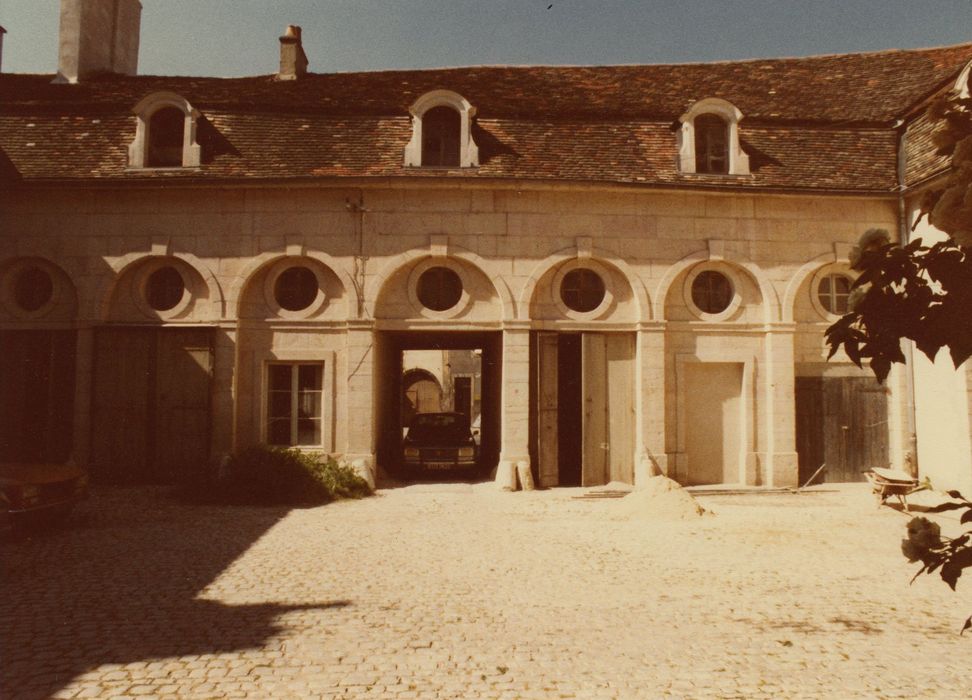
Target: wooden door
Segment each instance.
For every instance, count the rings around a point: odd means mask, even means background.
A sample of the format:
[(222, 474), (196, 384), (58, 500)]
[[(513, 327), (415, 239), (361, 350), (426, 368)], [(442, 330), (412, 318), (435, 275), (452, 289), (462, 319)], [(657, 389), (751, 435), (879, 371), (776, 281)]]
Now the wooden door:
[(874, 466), (887, 467), (889, 460), (886, 390), (870, 377), (797, 377), (795, 387), (796, 442), (799, 459), (799, 479), (802, 485), (821, 464), (826, 464), (826, 470), (814, 482), (856, 482), (864, 480), (862, 472)]
[(606, 336), (606, 371), (608, 400), (607, 404), (609, 472), (609, 481), (618, 481), (630, 484), (634, 484), (634, 445), (635, 417), (634, 386), (635, 336), (631, 334), (611, 334)]
[(557, 333), (538, 333), (536, 337), (536, 360), (537, 364), (535, 394), (536, 400), (538, 478), (540, 487), (550, 487), (559, 485), (559, 467), (558, 394), (558, 348), (559, 338)]
[(211, 329), (103, 328), (96, 332), (92, 402), (92, 473), (97, 478), (114, 482), (166, 482), (204, 467), (209, 460), (212, 364)]
[(204, 468), (209, 461), (212, 364), (211, 329), (163, 329), (158, 335), (155, 372), (155, 425), (151, 433), (154, 455), (154, 473), (156, 478), (166, 481)]
[(150, 474), (148, 441), (149, 437), (147, 428), (150, 414), (150, 392), (154, 371), (154, 331), (150, 329), (104, 328), (97, 330), (95, 337), (91, 457), (92, 476), (115, 483), (147, 480)]
[(0, 330), (0, 461), (62, 463), (70, 459), (73, 443), (73, 414), (75, 383), (76, 332), (72, 330)]
[(607, 359), (607, 343), (605, 334), (584, 333), (582, 337), (582, 419), (583, 453), (582, 486), (600, 485), (608, 483), (610, 452), (608, 412)]

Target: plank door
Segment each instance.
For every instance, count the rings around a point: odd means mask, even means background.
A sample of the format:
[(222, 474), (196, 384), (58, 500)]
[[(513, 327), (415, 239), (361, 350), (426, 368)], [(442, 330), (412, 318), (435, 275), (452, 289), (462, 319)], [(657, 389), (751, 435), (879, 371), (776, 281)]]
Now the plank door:
[(618, 481), (630, 484), (634, 484), (634, 453), (635, 407), (634, 397), (635, 379), (634, 375), (635, 339), (634, 334), (611, 334), (606, 336), (606, 353), (607, 403), (609, 475), (609, 481)]
[(537, 415), (537, 449), (539, 486), (550, 487), (559, 485), (559, 439), (558, 422), (559, 418), (558, 363), (558, 333), (540, 333), (536, 335), (538, 368), (536, 377)]
[(154, 331), (150, 329), (104, 328), (96, 330), (95, 340), (91, 456), (93, 477), (114, 482), (142, 481), (148, 478), (150, 471), (147, 427), (150, 415), (150, 393), (154, 372)]
[(608, 420), (607, 351), (607, 340), (604, 334), (584, 333), (582, 337), (582, 435), (583, 445), (582, 486), (602, 485), (608, 482), (610, 459), (609, 424)]
[(211, 389), (213, 366), (210, 329), (163, 329), (159, 332), (155, 370), (155, 422), (150, 428), (152, 433), (154, 473), (156, 479), (167, 480), (203, 469), (208, 464), (210, 443)]

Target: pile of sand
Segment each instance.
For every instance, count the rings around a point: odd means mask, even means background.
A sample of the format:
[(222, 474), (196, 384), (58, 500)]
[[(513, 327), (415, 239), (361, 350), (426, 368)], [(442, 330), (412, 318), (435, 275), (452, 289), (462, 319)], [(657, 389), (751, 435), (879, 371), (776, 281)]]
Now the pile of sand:
[(648, 479), (643, 488), (639, 488), (620, 500), (617, 513), (634, 519), (657, 520), (682, 520), (700, 517), (706, 512), (690, 494), (676, 482), (664, 476), (655, 476)]

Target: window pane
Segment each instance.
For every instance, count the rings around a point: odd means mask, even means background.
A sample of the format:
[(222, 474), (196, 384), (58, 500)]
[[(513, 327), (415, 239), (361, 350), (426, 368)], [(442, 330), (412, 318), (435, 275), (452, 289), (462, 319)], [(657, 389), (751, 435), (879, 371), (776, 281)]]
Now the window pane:
[(16, 276), (13, 289), (14, 299), (20, 308), (29, 312), (36, 311), (48, 303), (53, 295), (53, 282), (49, 274), (44, 270), (34, 265), (23, 269)]
[(458, 167), (460, 163), (459, 153), (460, 149), (461, 118), (458, 112), (451, 108), (442, 106), (430, 109), (422, 117), (422, 166), (441, 166)]
[(291, 424), (289, 419), (270, 419), (268, 426), (268, 442), (272, 445), (291, 445), (291, 432), (290, 428)]
[(319, 285), (317, 278), (313, 271), (306, 267), (296, 266), (287, 269), (279, 275), (274, 284), (274, 298), (282, 308), (291, 311), (299, 311), (307, 308), (314, 302), (318, 295)]
[(289, 419), (291, 414), (291, 392), (271, 391), (269, 399), (269, 407), (268, 414), (270, 418), (284, 418)]
[(716, 271), (709, 270), (700, 273), (693, 282), (691, 291), (693, 303), (703, 312), (713, 314), (720, 313), (729, 307), (732, 300), (733, 292), (731, 283), (725, 275)]
[(462, 282), (457, 273), (449, 268), (441, 267), (432, 267), (421, 274), (418, 281), (416, 293), (420, 302), (427, 308), (436, 311), (444, 311), (452, 308), (460, 301), (463, 289)]
[(291, 391), (291, 386), (292, 366), (276, 364), (269, 366), (269, 389), (276, 390)]
[(185, 292), (185, 284), (182, 276), (177, 269), (171, 266), (165, 266), (151, 273), (147, 281), (145, 293), (147, 302), (150, 307), (158, 311), (166, 311), (175, 307), (182, 299)]
[(181, 110), (172, 107), (168, 107), (159, 110), (152, 115), (149, 121), (148, 150), (147, 165), (151, 167), (180, 167), (182, 163), (185, 116)]
[(578, 268), (567, 273), (562, 280), (560, 292), (563, 303), (569, 308), (578, 312), (590, 312), (597, 308), (603, 300), (605, 295), (605, 285), (600, 276), (592, 270), (584, 268)]
[(321, 442), (321, 420), (301, 419), (298, 422), (298, 437), (297, 444), (304, 445), (319, 445)]
[(322, 369), (321, 365), (300, 365), (298, 368), (298, 389), (302, 391), (305, 390), (321, 390), (321, 379)]
[(713, 114), (703, 114), (694, 120), (696, 156), (696, 172), (703, 173), (728, 173), (728, 126), (724, 120)]
[(321, 402), (322, 396), (320, 391), (315, 392), (300, 392), (298, 399), (298, 416), (301, 418), (319, 418), (321, 415)]

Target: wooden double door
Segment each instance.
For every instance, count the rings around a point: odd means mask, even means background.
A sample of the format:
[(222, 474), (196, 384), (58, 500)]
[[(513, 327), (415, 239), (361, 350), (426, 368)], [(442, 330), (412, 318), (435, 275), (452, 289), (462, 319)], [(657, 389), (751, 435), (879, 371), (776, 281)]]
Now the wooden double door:
[(99, 480), (120, 483), (141, 482), (156, 483), (173, 481), (204, 468), (210, 457), (211, 403), (213, 369), (212, 328), (100, 328), (95, 336), (91, 449), (92, 475)]
[(870, 377), (797, 377), (795, 388), (797, 450), (799, 459), (799, 482), (804, 484), (823, 463), (827, 468), (813, 482), (855, 482), (865, 480), (862, 472), (873, 467), (887, 467), (889, 463), (888, 402), (887, 390)]
[(541, 486), (588, 486), (605, 484), (611, 481), (633, 483), (635, 415), (635, 335), (627, 333), (572, 333), (538, 332), (533, 335), (531, 346), (532, 461), (536, 465), (535, 476)]

